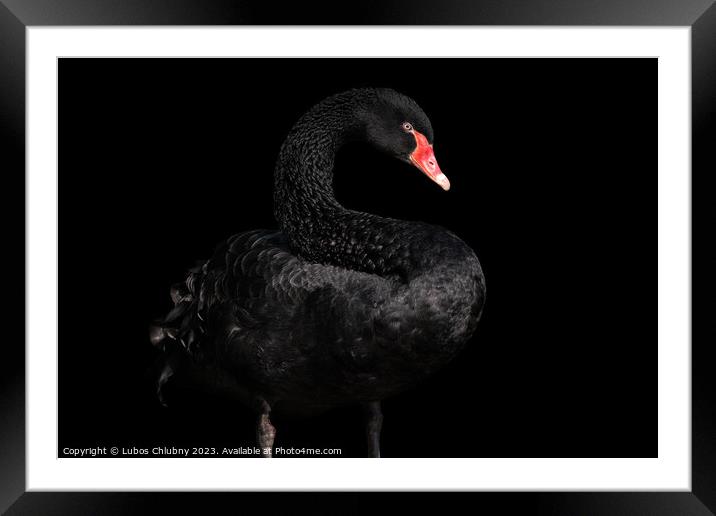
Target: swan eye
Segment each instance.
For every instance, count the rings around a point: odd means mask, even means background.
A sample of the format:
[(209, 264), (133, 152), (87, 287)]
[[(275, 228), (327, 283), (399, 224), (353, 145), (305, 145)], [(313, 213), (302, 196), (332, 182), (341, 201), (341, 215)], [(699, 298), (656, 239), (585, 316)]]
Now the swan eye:
[(409, 132), (413, 130), (413, 129), (412, 125), (408, 122), (404, 122), (402, 125), (402, 127), (405, 132)]

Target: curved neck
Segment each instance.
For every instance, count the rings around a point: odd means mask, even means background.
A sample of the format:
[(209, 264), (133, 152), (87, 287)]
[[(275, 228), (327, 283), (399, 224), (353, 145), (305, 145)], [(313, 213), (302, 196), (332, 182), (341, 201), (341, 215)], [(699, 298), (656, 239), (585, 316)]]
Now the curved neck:
[(386, 258), (385, 254), (390, 251), (382, 242), (398, 233), (404, 222), (346, 209), (336, 200), (333, 189), (333, 170), (336, 153), (345, 142), (365, 137), (365, 126), (361, 114), (370, 98), (370, 92), (357, 96), (353, 91), (325, 99), (302, 117), (291, 130), (280, 151), (275, 170), (274, 212), (281, 229), (287, 234), (290, 244), (297, 254), (312, 261), (337, 265), (368, 272), (389, 273), (404, 268)]
[(342, 207), (335, 198), (332, 185), (335, 156), (339, 148), (347, 141), (366, 138), (367, 119), (376, 97), (375, 90), (354, 90), (328, 98), (314, 107), (299, 120), (290, 132), (281, 149), (275, 169), (274, 212), (281, 229), (285, 233), (294, 252), (301, 257), (308, 260), (386, 276), (396, 276), (406, 281), (432, 271), (437, 267), (445, 270), (448, 265), (470, 263), (469, 256), (474, 256), (471, 250), (455, 236), (437, 227), (418, 222), (408, 222), (350, 210)]
[(321, 219), (327, 211), (344, 210), (335, 198), (333, 187), (333, 172), (335, 157), (338, 150), (346, 141), (357, 138), (361, 134), (362, 126), (350, 102), (330, 102), (331, 98), (316, 106), (302, 117), (292, 128), (282, 146), (275, 169), (274, 210), (276, 218), (283, 230), (290, 233), (293, 225), (306, 219)]

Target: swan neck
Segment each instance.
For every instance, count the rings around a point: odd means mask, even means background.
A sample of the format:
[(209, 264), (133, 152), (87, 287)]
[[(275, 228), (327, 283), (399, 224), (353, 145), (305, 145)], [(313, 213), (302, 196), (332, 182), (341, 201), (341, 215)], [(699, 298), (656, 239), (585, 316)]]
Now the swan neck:
[(361, 119), (361, 102), (365, 110), (365, 98), (356, 99), (339, 95), (320, 103), (302, 117), (291, 130), (281, 149), (275, 171), (274, 213), (281, 229), (287, 236), (292, 249), (300, 256), (314, 262), (336, 265), (351, 269), (380, 274), (393, 274), (406, 275), (413, 266), (409, 262), (411, 234), (415, 232), (414, 223), (384, 218), (372, 214), (346, 209), (336, 200), (333, 189), (333, 173), (336, 153), (347, 141), (365, 139), (365, 125)]
[(344, 98), (337, 96), (323, 101), (301, 117), (291, 130), (282, 146), (275, 169), (274, 210), (275, 217), (281, 228), (297, 246), (298, 241), (320, 229), (324, 232), (330, 230), (339, 219), (344, 219), (354, 212), (346, 209), (337, 201), (333, 187), (333, 176), (336, 154), (346, 142), (360, 139), (364, 133), (364, 126), (357, 112), (357, 107), (350, 97)]

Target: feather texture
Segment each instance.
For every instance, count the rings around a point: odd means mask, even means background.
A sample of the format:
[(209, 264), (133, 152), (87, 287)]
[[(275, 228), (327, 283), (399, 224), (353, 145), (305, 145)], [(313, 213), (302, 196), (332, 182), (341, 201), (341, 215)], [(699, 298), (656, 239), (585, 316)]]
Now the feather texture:
[[(378, 400), (412, 386), (454, 357), (473, 333), (484, 303), (485, 283), (479, 262), (473, 251), (453, 233), (429, 224), (388, 219), (345, 209), (333, 197), (331, 182), (334, 153), (350, 138), (366, 138), (366, 127), (411, 117), (412, 124), (433, 137), (427, 118), (412, 100), (389, 90), (353, 90), (330, 98), (309, 111), (293, 128), (282, 148), (276, 168), (276, 216), (282, 230), (255, 230), (234, 235), (218, 246), (211, 258), (189, 271), (184, 282), (174, 285), (169, 293), (175, 307), (149, 330), (151, 342), (165, 352), (167, 365), (177, 353), (192, 358), (183, 362), (187, 378), (205, 375), (215, 379), (203, 383), (230, 388), (248, 404), (260, 399), (288, 412), (311, 412), (342, 404)], [(180, 374), (175, 359), (159, 374), (159, 390)], [(396, 142), (396, 154), (403, 142)]]

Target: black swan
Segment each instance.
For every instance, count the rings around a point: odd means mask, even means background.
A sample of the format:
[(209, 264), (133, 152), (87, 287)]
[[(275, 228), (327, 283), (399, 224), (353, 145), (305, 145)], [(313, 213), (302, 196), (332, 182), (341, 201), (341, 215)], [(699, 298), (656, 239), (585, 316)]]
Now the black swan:
[(263, 456), (271, 456), (275, 433), (270, 414), (307, 415), (345, 404), (362, 404), (366, 412), (368, 456), (379, 457), (379, 437), (382, 423), (381, 400), (409, 388), (451, 360), (474, 332), (485, 300), (485, 281), (476, 253), (454, 234), (435, 225), (385, 218), (344, 208), (335, 198), (332, 183), (335, 154), (346, 141), (363, 140), (394, 157), (411, 163), (447, 191), (450, 185), (433, 155), (433, 132), (430, 121), (415, 101), (393, 90), (370, 88), (349, 90), (324, 99), (301, 117), (283, 142), (275, 169), (274, 213), (281, 230), (255, 230), (234, 235), (218, 246), (212, 257), (191, 270), (184, 281), (170, 289), (175, 307), (149, 330), (152, 343), (162, 351), (156, 390), (164, 403), (168, 387), (179, 378), (209, 391), (229, 393), (258, 412), (257, 440)]

